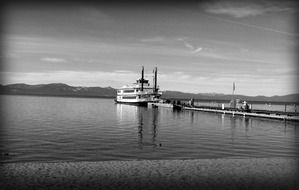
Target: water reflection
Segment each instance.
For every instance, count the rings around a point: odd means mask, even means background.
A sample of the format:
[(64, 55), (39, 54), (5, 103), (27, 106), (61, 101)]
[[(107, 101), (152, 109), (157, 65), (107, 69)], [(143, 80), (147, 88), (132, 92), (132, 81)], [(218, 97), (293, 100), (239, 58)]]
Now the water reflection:
[[(158, 118), (159, 110), (157, 109), (148, 109), (141, 107), (139, 108), (138, 109), (138, 119), (139, 117), (138, 124), (138, 145), (139, 149), (143, 149), (145, 147), (152, 147), (154, 148), (158, 146), (158, 144), (156, 141), (157, 136)], [(160, 146), (162, 145), (160, 144), (159, 144)]]
[(157, 131), (158, 125), (158, 121), (159, 109), (150, 109), (143, 107), (121, 104), (117, 104), (116, 108), (117, 110), (117, 115), (118, 121), (122, 123), (126, 122), (130, 122), (130, 124), (134, 124), (135, 123), (137, 127), (137, 139), (138, 148), (142, 150), (145, 146), (148, 147), (152, 147), (154, 148), (158, 146), (161, 146), (161, 144), (156, 142), (157, 137), (158, 135)]
[(236, 127), (236, 117), (235, 116), (231, 116), (230, 119), (230, 125), (232, 129), (233, 132)]
[(219, 125), (222, 130), (225, 129), (225, 114), (217, 114), (218, 121)]
[(194, 121), (194, 112), (192, 110), (191, 115), (191, 122), (193, 125)]
[(236, 120), (235, 116), (231, 116), (230, 119), (231, 133), (231, 138), (232, 146), (234, 144), (235, 134), (236, 124)]
[(152, 123), (152, 141), (154, 145), (156, 145), (157, 129), (157, 121), (158, 113), (158, 109), (152, 109), (153, 118)]
[[(167, 144), (177, 148), (172, 149), (174, 152), (180, 150), (184, 153), (184, 147), (189, 146), (194, 148), (195, 153), (197, 149), (204, 150), (213, 148), (218, 150), (219, 155), (225, 154), (231, 156), (249, 155), (253, 154), (260, 155), (272, 154), (270, 150), (266, 153), (258, 151), (264, 146), (269, 148), (273, 146), (273, 150), (277, 151), (275, 143), (279, 141), (269, 136), (265, 137), (265, 134), (274, 133), (278, 133), (277, 137), (283, 133), (285, 138), (289, 136), (288, 124), (285, 122), (263, 119), (224, 114), (214, 114), (199, 112), (188, 111), (178, 112), (174, 112), (170, 109), (140, 107), (136, 106), (118, 104), (116, 107), (118, 120), (124, 125), (129, 127), (134, 146), (141, 154), (155, 151), (155, 154), (160, 154), (161, 138)], [(203, 138), (197, 138), (197, 134), (207, 134), (208, 143), (204, 147)], [(224, 143), (224, 149), (219, 149), (215, 148), (219, 142)], [(286, 128), (272, 128), (272, 124)], [(262, 144), (265, 140), (263, 139), (268, 139), (269, 143)], [(163, 150), (168, 149), (170, 146), (163, 146)], [(216, 120), (213, 126), (209, 124)], [(191, 130), (194, 132), (190, 133), (186, 130)], [(212, 143), (214, 138), (218, 140)], [(219, 127), (214, 128), (215, 124)], [(159, 133), (159, 127), (162, 132)], [(200, 124), (204, 121), (204, 125)], [(167, 135), (164, 131), (168, 131)], [(245, 147), (249, 147), (248, 151)]]
[(246, 134), (248, 132), (249, 124), (249, 118), (245, 117), (244, 116), (244, 120), (243, 118)]
[[(240, 127), (244, 127), (245, 131), (248, 131), (252, 126), (252, 118), (246, 117), (235, 116), (231, 115), (221, 114), (217, 114), (217, 115), (219, 126), (221, 129), (225, 129), (225, 127), (230, 126), (231, 129), (233, 130)], [(226, 122), (229, 118), (229, 123), (226, 123)]]
[(120, 124), (121, 123), (128, 121), (131, 121), (136, 122), (138, 117), (137, 112), (139, 107), (130, 105), (122, 104), (116, 104), (116, 112), (117, 118)]
[(143, 113), (142, 115), (140, 108), (137, 113), (138, 113), (138, 119), (139, 117), (138, 124), (138, 145), (139, 149), (142, 149), (143, 148), (142, 144), (143, 146), (143, 123), (144, 125), (143, 120)]

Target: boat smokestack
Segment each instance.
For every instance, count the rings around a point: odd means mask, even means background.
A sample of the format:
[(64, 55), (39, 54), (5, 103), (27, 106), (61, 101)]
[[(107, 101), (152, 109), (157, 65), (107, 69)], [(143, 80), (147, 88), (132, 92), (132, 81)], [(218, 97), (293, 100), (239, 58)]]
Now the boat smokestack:
[(155, 70), (153, 68), (153, 92), (155, 92)]
[(143, 87), (144, 75), (144, 67), (142, 65), (142, 69), (141, 82), (141, 91), (143, 91)]
[(155, 67), (154, 80), (154, 92), (157, 93), (157, 67)]

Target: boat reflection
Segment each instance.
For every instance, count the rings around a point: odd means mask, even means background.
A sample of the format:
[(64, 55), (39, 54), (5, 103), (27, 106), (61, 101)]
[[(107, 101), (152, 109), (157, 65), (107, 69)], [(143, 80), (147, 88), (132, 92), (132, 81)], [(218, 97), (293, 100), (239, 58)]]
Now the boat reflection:
[(138, 117), (138, 148), (141, 149), (148, 147), (156, 148), (157, 146), (161, 146), (161, 143), (157, 143), (156, 139), (158, 135), (157, 131), (158, 125), (158, 117), (159, 111), (158, 109), (154, 109), (140, 108), (137, 113), (138, 114), (137, 119)]
[(157, 129), (158, 110), (157, 109), (153, 109), (155, 110), (152, 110), (153, 119), (152, 120), (152, 141), (154, 145), (156, 145)]
[(143, 114), (139, 112), (141, 111), (139, 109), (138, 112), (139, 110), (138, 115), (139, 115), (138, 119), (139, 117), (138, 122), (138, 148), (141, 149), (143, 148), (143, 125), (144, 125), (143, 120)]
[(158, 129), (158, 125), (159, 109), (151, 109), (144, 107), (135, 106), (122, 104), (116, 104), (118, 122), (123, 124), (126, 123), (130, 123), (130, 125), (134, 124), (135, 123), (137, 127), (136, 129), (137, 133), (137, 141), (138, 147), (139, 149), (143, 149), (145, 147), (151, 147), (155, 148), (162, 145), (161, 143), (157, 143)]
[(117, 118), (119, 123), (123, 123), (129, 121), (133, 122), (137, 122), (138, 113), (137, 115), (138, 109), (140, 107), (130, 105), (122, 104), (115, 104), (116, 106), (116, 110)]

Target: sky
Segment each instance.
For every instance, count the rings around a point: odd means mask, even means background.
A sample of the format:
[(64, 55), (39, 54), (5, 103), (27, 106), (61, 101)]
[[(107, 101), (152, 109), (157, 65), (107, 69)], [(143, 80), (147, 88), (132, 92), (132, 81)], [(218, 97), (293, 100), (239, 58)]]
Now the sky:
[(141, 66), (145, 67), (145, 77), (151, 81), (153, 68), (158, 67), (158, 83), (161, 90), (171, 90), (195, 93), (218, 93), (231, 94), (235, 82), (235, 94), (240, 94), (253, 96), (260, 95), (270, 96), (298, 93), (298, 89), (296, 83), (298, 75), (297, 58), (296, 52), (299, 33), (296, 29), (296, 16), (298, 9), (296, 1), (264, 1), (260, 0), (248, 1), (221, 0), (217, 1), (202, 1), (189, 3), (139, 4), (114, 3), (110, 4), (98, 3), (90, 4), (86, 3), (50, 4), (8, 4), (5, 8), (3, 13), (2, 57), (3, 66), (1, 70), (2, 84), (22, 83), (31, 84), (64, 83), (74, 86), (94, 86), (119, 88), (124, 85), (133, 83), (140, 78)]

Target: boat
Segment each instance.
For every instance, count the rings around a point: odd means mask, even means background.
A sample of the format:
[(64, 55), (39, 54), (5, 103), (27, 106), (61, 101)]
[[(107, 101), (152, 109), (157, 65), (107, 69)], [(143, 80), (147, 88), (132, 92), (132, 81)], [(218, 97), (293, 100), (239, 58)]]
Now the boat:
[(153, 85), (151, 86), (149, 82), (149, 80), (144, 79), (144, 68), (142, 65), (141, 78), (137, 80), (135, 81), (137, 82), (130, 85), (126, 85), (117, 90), (117, 96), (115, 100), (116, 103), (130, 104), (142, 106), (147, 106), (148, 103), (153, 102), (158, 102), (159, 98), (162, 94), (159, 90), (159, 88), (157, 84), (157, 68), (156, 66), (153, 72)]

